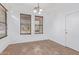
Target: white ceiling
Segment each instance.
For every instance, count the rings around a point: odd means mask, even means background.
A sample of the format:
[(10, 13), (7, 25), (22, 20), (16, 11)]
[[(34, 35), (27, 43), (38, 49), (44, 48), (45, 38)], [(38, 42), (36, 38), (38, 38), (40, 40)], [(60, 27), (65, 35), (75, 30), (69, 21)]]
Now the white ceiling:
[[(45, 10), (49, 12), (56, 11), (60, 11), (58, 12), (62, 11), (66, 12), (67, 11), (71, 11), (77, 9), (79, 9), (79, 3), (40, 3), (40, 7)], [(19, 9), (24, 10), (31, 10), (36, 6), (38, 5), (35, 3), (3, 3), (4, 6), (9, 10), (10, 9), (14, 9), (14, 8), (18, 10), (21, 10)]]
[[(27, 7), (25, 8), (30, 7), (38, 6), (37, 5), (37, 3), (3, 3), (3, 4), (8, 6), (11, 7), (16, 7), (14, 6), (21, 7)], [(48, 3), (40, 3), (40, 5), (39, 3), (40, 7), (45, 8), (49, 8), (47, 7), (51, 8), (51, 4), (53, 6), (56, 4)]]

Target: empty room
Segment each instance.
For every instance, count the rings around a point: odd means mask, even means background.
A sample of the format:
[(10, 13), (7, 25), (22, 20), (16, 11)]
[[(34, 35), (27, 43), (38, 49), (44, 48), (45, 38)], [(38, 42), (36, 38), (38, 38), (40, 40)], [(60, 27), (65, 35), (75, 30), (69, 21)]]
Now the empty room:
[(79, 3), (0, 3), (0, 55), (79, 55)]

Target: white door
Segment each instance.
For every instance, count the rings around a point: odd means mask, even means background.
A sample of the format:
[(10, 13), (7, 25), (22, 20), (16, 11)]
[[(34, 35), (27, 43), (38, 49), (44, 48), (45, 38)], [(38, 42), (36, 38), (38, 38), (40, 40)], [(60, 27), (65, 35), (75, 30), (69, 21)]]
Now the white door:
[(74, 12), (66, 16), (66, 44), (67, 46), (79, 51), (79, 12)]

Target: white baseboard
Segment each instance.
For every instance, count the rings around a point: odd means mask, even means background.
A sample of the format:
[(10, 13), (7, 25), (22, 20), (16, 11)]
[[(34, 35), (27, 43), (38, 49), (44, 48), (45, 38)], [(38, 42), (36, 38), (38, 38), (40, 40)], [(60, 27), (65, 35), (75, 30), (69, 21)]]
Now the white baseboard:
[(21, 43), (30, 42), (38, 41), (43, 40), (49, 40), (47, 39), (38, 39), (34, 40), (36, 39), (29, 40), (31, 39), (27, 40), (29, 39), (22, 41), (18, 41), (10, 43), (11, 44)]

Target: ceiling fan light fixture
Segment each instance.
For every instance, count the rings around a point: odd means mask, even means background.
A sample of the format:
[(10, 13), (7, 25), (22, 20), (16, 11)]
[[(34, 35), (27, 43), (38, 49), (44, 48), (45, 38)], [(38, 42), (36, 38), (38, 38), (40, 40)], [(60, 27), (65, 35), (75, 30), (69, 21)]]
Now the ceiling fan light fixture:
[(42, 12), (44, 10), (40, 8), (39, 11)]
[(35, 9), (32, 11), (35, 13), (37, 13), (37, 10)]
[(37, 13), (40, 14), (41, 14), (41, 12)]
[(36, 8), (35, 6), (33, 12), (38, 14), (42, 14), (40, 13), (44, 10), (40, 8), (39, 3), (38, 3)]

